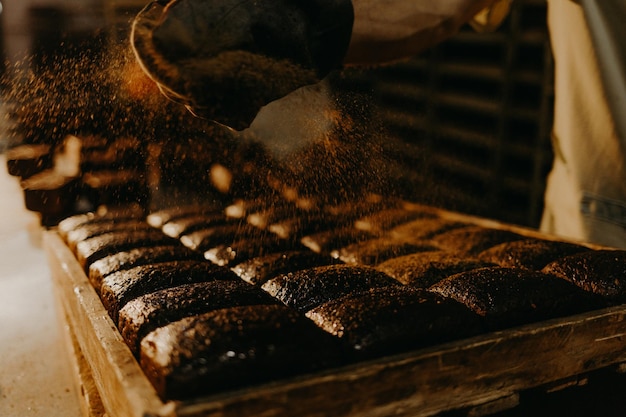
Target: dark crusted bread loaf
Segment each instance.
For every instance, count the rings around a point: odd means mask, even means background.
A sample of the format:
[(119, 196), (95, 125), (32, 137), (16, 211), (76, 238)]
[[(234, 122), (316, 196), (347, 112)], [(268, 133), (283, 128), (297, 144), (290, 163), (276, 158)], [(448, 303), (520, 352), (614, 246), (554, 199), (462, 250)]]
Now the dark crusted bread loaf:
[(137, 266), (170, 261), (195, 260), (199, 261), (203, 260), (202, 255), (187, 248), (179, 244), (149, 247), (139, 247), (106, 256), (96, 261), (89, 266), (89, 279), (96, 292), (100, 293), (100, 288), (103, 280), (106, 276), (116, 272), (129, 269)]
[(239, 277), (250, 284), (260, 286), (270, 279), (278, 275), (318, 266), (341, 263), (328, 255), (324, 255), (309, 251), (286, 251), (253, 258), (243, 262), (231, 268)]
[(377, 238), (371, 239), (355, 243), (331, 252), (331, 256), (335, 257), (348, 264), (365, 265), (376, 265), (389, 259), (416, 252), (431, 251), (437, 249), (433, 244), (427, 241), (420, 242), (416, 241), (406, 241), (385, 236)]
[(304, 246), (317, 253), (329, 254), (333, 251), (352, 244), (370, 239), (375, 237), (375, 235), (369, 232), (357, 229), (351, 226), (349, 226), (310, 234), (302, 237), (301, 242)]
[(457, 228), (432, 236), (432, 241), (442, 249), (461, 256), (474, 256), (483, 251), (489, 248), (505, 242), (525, 239), (525, 236), (506, 230), (488, 228), (480, 226), (467, 226), (465, 227)]
[(428, 239), (436, 235), (450, 230), (467, 226), (468, 224), (459, 221), (437, 217), (421, 217), (406, 223), (401, 224), (389, 230), (388, 235), (396, 238), (405, 240), (414, 239)]
[(151, 332), (141, 342), (140, 364), (162, 398), (170, 399), (185, 399), (306, 373), (337, 365), (340, 357), (336, 341), (310, 321), (293, 310), (281, 305), (253, 305), (216, 310), (202, 315), (183, 319)]
[(457, 273), (488, 266), (494, 266), (491, 263), (473, 258), (466, 258), (460, 257), (445, 251), (438, 250), (432, 251), (419, 252), (395, 258), (386, 261), (376, 266), (377, 269), (389, 275), (404, 284), (419, 288), (426, 288), (447, 277)]
[(482, 316), (490, 329), (500, 329), (547, 319), (565, 316), (604, 307), (605, 303), (601, 298), (580, 289), (566, 280), (540, 272), (514, 268), (488, 267), (460, 273), (449, 277), (431, 286), (428, 290), (457, 300)]
[(550, 262), (566, 256), (590, 250), (590, 248), (577, 244), (559, 241), (554, 241), (539, 239), (525, 239), (500, 244), (486, 250), (477, 255), (477, 258), (489, 262), (505, 267), (524, 268), (534, 270), (540, 270)]
[(58, 224), (57, 231), (62, 238), (66, 240), (68, 233), (73, 230), (84, 225), (90, 224), (101, 223), (99, 222), (110, 223), (132, 220), (141, 220), (144, 216), (144, 208), (137, 205), (128, 205), (118, 210), (110, 210), (104, 209), (104, 211), (82, 213), (73, 215), (62, 220)]
[(319, 210), (315, 210), (311, 212), (305, 212), (300, 215), (279, 220), (269, 225), (268, 230), (274, 233), (281, 238), (286, 239), (298, 239), (307, 234), (315, 233), (326, 230), (330, 230), (349, 223), (349, 221), (339, 216), (331, 216)]
[(231, 265), (235, 265), (257, 256), (264, 256), (266, 254), (299, 249), (300, 245), (288, 240), (283, 239), (270, 232), (265, 233), (260, 233), (256, 236), (239, 238), (229, 243), (220, 244), (204, 251), (204, 258), (220, 266)]
[(554, 261), (544, 267), (543, 272), (561, 277), (583, 289), (601, 296), (613, 304), (619, 304), (626, 303), (626, 250), (596, 250), (575, 254)]
[(92, 222), (78, 226), (67, 233), (66, 241), (71, 250), (75, 251), (76, 245), (80, 242), (93, 237), (107, 233), (124, 231), (125, 232), (134, 232), (152, 230), (151, 226), (142, 220), (129, 219), (129, 220), (112, 221), (108, 222)]
[(260, 231), (255, 227), (246, 223), (226, 223), (228, 224), (217, 225), (196, 230), (180, 236), (180, 240), (183, 244), (191, 249), (201, 252), (211, 249), (226, 242), (231, 242), (240, 237), (261, 235)]
[(177, 238), (195, 231), (198, 230), (234, 222), (235, 220), (227, 216), (221, 212), (215, 213), (203, 213), (180, 217), (169, 221), (162, 225), (161, 229), (166, 235)]
[(367, 215), (357, 219), (354, 223), (354, 227), (359, 230), (367, 231), (371, 233), (378, 234), (383, 233), (394, 227), (411, 221), (420, 218), (428, 218), (433, 217), (433, 213), (417, 210), (413, 210), (402, 207), (390, 207)]
[(348, 347), (352, 354), (360, 358), (396, 353), (447, 341), (459, 339), (480, 333), (482, 329), (480, 317), (463, 305), (453, 300), (422, 289), (404, 286), (377, 287), (366, 291), (352, 293), (320, 305), (306, 313), (318, 326), (337, 337)]
[(278, 301), (259, 288), (238, 280), (219, 280), (206, 282), (186, 284), (156, 291), (136, 298), (128, 302), (119, 312), (118, 329), (133, 353), (137, 355), (141, 339), (148, 333), (158, 328), (183, 318), (192, 316), (223, 308), (245, 305), (278, 304)]
[(223, 212), (221, 205), (216, 203), (214, 204), (206, 203), (208, 204), (200, 204), (178, 205), (174, 207), (158, 210), (151, 213), (146, 217), (146, 221), (153, 227), (160, 228), (165, 224), (171, 221), (184, 217), (203, 214), (219, 212)]
[(330, 265), (306, 269), (287, 274), (280, 275), (268, 281), (261, 287), (271, 295), (282, 301), (284, 304), (304, 313), (320, 304), (321, 304), (351, 292), (365, 290), (369, 288), (401, 284), (382, 272), (371, 267), (363, 266), (337, 265)]
[(107, 233), (93, 237), (77, 243), (75, 252), (77, 260), (87, 273), (90, 265), (94, 262), (106, 256), (119, 252), (142, 246), (159, 246), (176, 244), (177, 240), (171, 238), (166, 236), (158, 230), (143, 230), (135, 232), (120, 231)]
[(184, 284), (217, 280), (239, 280), (237, 276), (227, 268), (217, 266), (205, 261), (184, 260), (180, 261), (165, 262), (139, 266), (126, 270), (117, 272), (109, 275), (103, 279), (100, 291), (101, 299), (104, 306), (115, 323), (117, 323), (119, 310), (128, 302), (137, 297), (162, 289)]

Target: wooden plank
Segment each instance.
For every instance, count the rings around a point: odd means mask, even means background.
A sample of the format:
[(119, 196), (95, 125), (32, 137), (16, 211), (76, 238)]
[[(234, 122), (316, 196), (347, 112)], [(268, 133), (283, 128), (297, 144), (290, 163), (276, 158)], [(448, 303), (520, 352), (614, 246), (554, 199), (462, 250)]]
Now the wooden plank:
[(104, 406), (108, 413), (113, 416), (143, 417), (147, 415), (158, 417), (174, 416), (174, 403), (164, 404), (158, 397), (154, 389), (145, 376), (108, 315), (82, 269), (69, 249), (55, 232), (45, 232), (44, 237), (44, 244), (50, 263), (52, 276), (59, 291), (62, 304), (82, 352), (91, 367), (91, 372)]
[(398, 415), (426, 416), (449, 410), (490, 404), (514, 404), (517, 392), (556, 382), (597, 369), (626, 361), (626, 306), (620, 306), (483, 335), (468, 339), (319, 373), (212, 396), (185, 403), (164, 403), (160, 400), (113, 324), (74, 256), (55, 232), (47, 232), (44, 240), (56, 285), (60, 288), (62, 302), (81, 349), (89, 364), (105, 408), (110, 415), (134, 417), (149, 416), (162, 417), (239, 416), (244, 415), (267, 416), (377, 416)]

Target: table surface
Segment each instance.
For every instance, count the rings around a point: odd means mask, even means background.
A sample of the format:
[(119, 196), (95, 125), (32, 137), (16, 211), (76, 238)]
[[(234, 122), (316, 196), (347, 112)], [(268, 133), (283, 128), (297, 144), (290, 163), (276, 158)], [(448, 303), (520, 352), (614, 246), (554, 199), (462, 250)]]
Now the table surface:
[(0, 155), (0, 247), (0, 318), (2, 322), (0, 334), (0, 416), (22, 417), (53, 416), (73, 417), (81, 415), (79, 391), (75, 376), (75, 372), (59, 315), (47, 261), (41, 242), (41, 230), (38, 217), (25, 209), (22, 192), (18, 179), (9, 175), (6, 168), (6, 159), (4, 155)]

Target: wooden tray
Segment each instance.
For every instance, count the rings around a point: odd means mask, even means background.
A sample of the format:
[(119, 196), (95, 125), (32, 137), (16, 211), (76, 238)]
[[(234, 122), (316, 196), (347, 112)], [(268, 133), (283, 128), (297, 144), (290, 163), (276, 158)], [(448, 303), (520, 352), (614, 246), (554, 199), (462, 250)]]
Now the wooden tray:
[(326, 415), (341, 416), (432, 415), (443, 411), (469, 407), (486, 410), (492, 405), (497, 409), (516, 405), (519, 391), (571, 379), (590, 371), (626, 361), (626, 305), (520, 327), (336, 369), (207, 397), (190, 402), (162, 402), (124, 342), (75, 257), (55, 231), (48, 231), (43, 238), (55, 286), (77, 345), (76, 351), (84, 357), (103, 406), (109, 416), (133, 417), (244, 416), (313, 416)]

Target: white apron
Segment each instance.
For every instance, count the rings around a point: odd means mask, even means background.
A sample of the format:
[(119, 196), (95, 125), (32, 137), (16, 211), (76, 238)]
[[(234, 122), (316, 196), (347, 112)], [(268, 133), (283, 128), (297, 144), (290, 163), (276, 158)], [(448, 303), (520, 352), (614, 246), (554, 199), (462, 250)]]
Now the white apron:
[(610, 9), (611, 19), (603, 19), (594, 1), (580, 1), (586, 8), (570, 0), (549, 0), (548, 18), (555, 64), (555, 103), (553, 137), (555, 159), (553, 168), (548, 178), (544, 213), (541, 225), (543, 231), (565, 237), (617, 247), (626, 248), (626, 142), (623, 135), (626, 118), (626, 90), (623, 84), (625, 63), (618, 47), (617, 51), (611, 47), (625, 43), (626, 39), (611, 44), (611, 37), (623, 30), (617, 25), (626, 25), (626, 2), (622, 0), (601, 0)]

